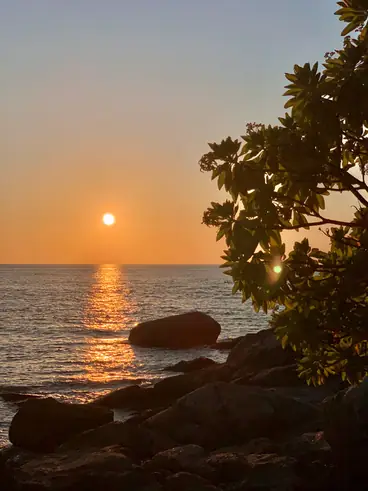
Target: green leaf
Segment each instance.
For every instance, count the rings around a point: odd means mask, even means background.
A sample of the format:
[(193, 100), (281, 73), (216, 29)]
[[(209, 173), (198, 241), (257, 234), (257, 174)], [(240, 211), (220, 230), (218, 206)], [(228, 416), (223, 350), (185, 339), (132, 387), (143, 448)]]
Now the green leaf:
[(355, 21), (350, 22), (344, 29), (341, 33), (342, 36), (346, 36), (347, 35), (352, 31), (356, 29), (360, 25), (360, 21), (359, 21), (353, 20)]
[(216, 242), (217, 241), (221, 240), (221, 237), (222, 239), (226, 232), (226, 231), (224, 227), (221, 227), (217, 234), (216, 238)]
[(226, 171), (222, 171), (219, 176), (218, 179), (218, 189), (221, 190), (225, 183), (226, 175)]
[(317, 193), (316, 197), (318, 204), (319, 208), (323, 210), (325, 209), (325, 201), (322, 195), (318, 194)]
[(297, 82), (298, 80), (298, 78), (295, 74), (285, 73), (285, 77), (291, 82)]

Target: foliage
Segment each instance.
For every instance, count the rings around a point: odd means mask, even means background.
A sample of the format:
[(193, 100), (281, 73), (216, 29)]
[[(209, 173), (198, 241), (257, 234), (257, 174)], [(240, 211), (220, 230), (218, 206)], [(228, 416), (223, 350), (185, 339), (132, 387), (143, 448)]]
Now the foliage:
[[(368, 166), (368, 0), (346, 0), (338, 2), (340, 8), (336, 13), (347, 25), (341, 34), (345, 36), (343, 48), (327, 54), (322, 70), (317, 64), (295, 65), (293, 73), (285, 74), (289, 83), (285, 95), (289, 97), (285, 107), (290, 109), (277, 126), (249, 123), (241, 142), (230, 138), (209, 145), (211, 150), (200, 159), (201, 170), (211, 172), (213, 180), (228, 193), (228, 200), (223, 203), (212, 203), (204, 214), (204, 223), (218, 228), (217, 239), (225, 238), (227, 247), (223, 255), (225, 272), (233, 278), (233, 292), (241, 292), (243, 301), (251, 298), (255, 311), (273, 309), (272, 324), (283, 345), (291, 345), (300, 355), (299, 372), (310, 383), (321, 385), (330, 374), (339, 374), (351, 383), (359, 381), (368, 371), (368, 187), (365, 177)], [(286, 256), (281, 231), (307, 229), (318, 226), (330, 239), (330, 249), (326, 252), (310, 246), (307, 239), (295, 243), (292, 251)], [(357, 206), (351, 220), (346, 222), (332, 217), (325, 209), (325, 198), (335, 193), (350, 194), (356, 199)], [(346, 36), (353, 31), (352, 37)]]

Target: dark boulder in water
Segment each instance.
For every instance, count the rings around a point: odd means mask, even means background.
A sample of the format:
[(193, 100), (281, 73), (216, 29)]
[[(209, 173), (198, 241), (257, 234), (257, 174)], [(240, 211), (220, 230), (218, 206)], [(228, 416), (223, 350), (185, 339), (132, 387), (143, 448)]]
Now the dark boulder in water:
[(1, 398), (6, 402), (8, 402), (16, 404), (21, 404), (27, 400), (30, 399), (38, 399), (43, 397), (39, 395), (27, 394), (12, 392), (3, 392), (1, 393), (0, 394), (0, 398)]
[(12, 420), (9, 432), (9, 439), (14, 445), (28, 450), (44, 452), (53, 451), (57, 446), (66, 441), (71, 437), (82, 432), (113, 421), (113, 412), (106, 408), (89, 405), (61, 403), (52, 398), (47, 398), (43, 399), (29, 399), (22, 405)]
[(170, 371), (187, 373), (209, 367), (217, 364), (215, 361), (206, 357), (200, 357), (192, 360), (186, 361), (181, 361), (171, 366), (166, 367), (165, 370)]
[(200, 312), (189, 312), (189, 313), (177, 315), (151, 321), (144, 322), (132, 328), (129, 336), (129, 340), (131, 344), (148, 347), (157, 347), (175, 349), (185, 349), (199, 346), (210, 345), (215, 343), (221, 331), (221, 325), (208, 315)]

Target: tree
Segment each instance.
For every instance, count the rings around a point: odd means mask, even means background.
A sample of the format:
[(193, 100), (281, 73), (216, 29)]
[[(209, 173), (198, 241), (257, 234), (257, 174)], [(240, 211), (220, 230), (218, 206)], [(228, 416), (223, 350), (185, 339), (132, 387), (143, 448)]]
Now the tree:
[[(248, 124), (241, 141), (229, 138), (209, 145), (210, 149), (199, 162), (202, 171), (211, 172), (213, 180), (228, 193), (228, 200), (221, 204), (213, 202), (204, 214), (203, 223), (218, 228), (217, 239), (225, 238), (227, 248), (223, 255), (225, 271), (234, 281), (233, 293), (241, 292), (243, 301), (250, 299), (255, 310), (273, 311), (271, 323), (283, 346), (290, 345), (299, 355), (299, 372), (309, 383), (322, 384), (329, 375), (338, 374), (351, 383), (359, 381), (368, 371), (368, 188), (365, 178), (368, 167), (368, 0), (346, 0), (338, 2), (339, 9), (336, 13), (347, 25), (343, 31), (344, 41), (342, 48), (326, 55), (322, 70), (317, 64), (294, 65), (294, 72), (286, 75), (289, 112), (279, 119), (281, 125)], [(286, 255), (281, 233), (286, 230), (308, 229), (316, 226), (329, 237), (330, 249), (326, 251), (311, 247), (307, 239), (295, 243), (292, 251)], [(358, 203), (354, 215), (346, 222), (332, 217), (325, 209), (325, 198), (335, 193), (350, 193)]]

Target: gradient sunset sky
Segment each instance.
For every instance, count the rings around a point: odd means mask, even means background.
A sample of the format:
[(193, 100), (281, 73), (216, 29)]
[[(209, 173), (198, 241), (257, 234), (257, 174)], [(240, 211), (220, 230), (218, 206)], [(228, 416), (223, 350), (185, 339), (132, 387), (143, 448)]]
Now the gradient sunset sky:
[[(220, 199), (216, 186), (206, 175), (200, 173), (197, 161), (207, 149), (207, 142), (243, 134), (246, 121), (274, 123), (283, 112), (284, 72), (291, 71), (294, 63), (321, 60), (324, 53), (340, 46), (342, 26), (334, 16), (336, 0), (0, 0), (1, 109), (0, 114), (0, 263), (219, 263), (222, 247), (215, 240), (215, 232), (201, 224), (202, 213), (212, 200)], [(102, 226), (101, 216), (108, 211), (116, 215), (117, 224), (110, 228)], [(347, 205), (340, 200), (341, 214)]]

